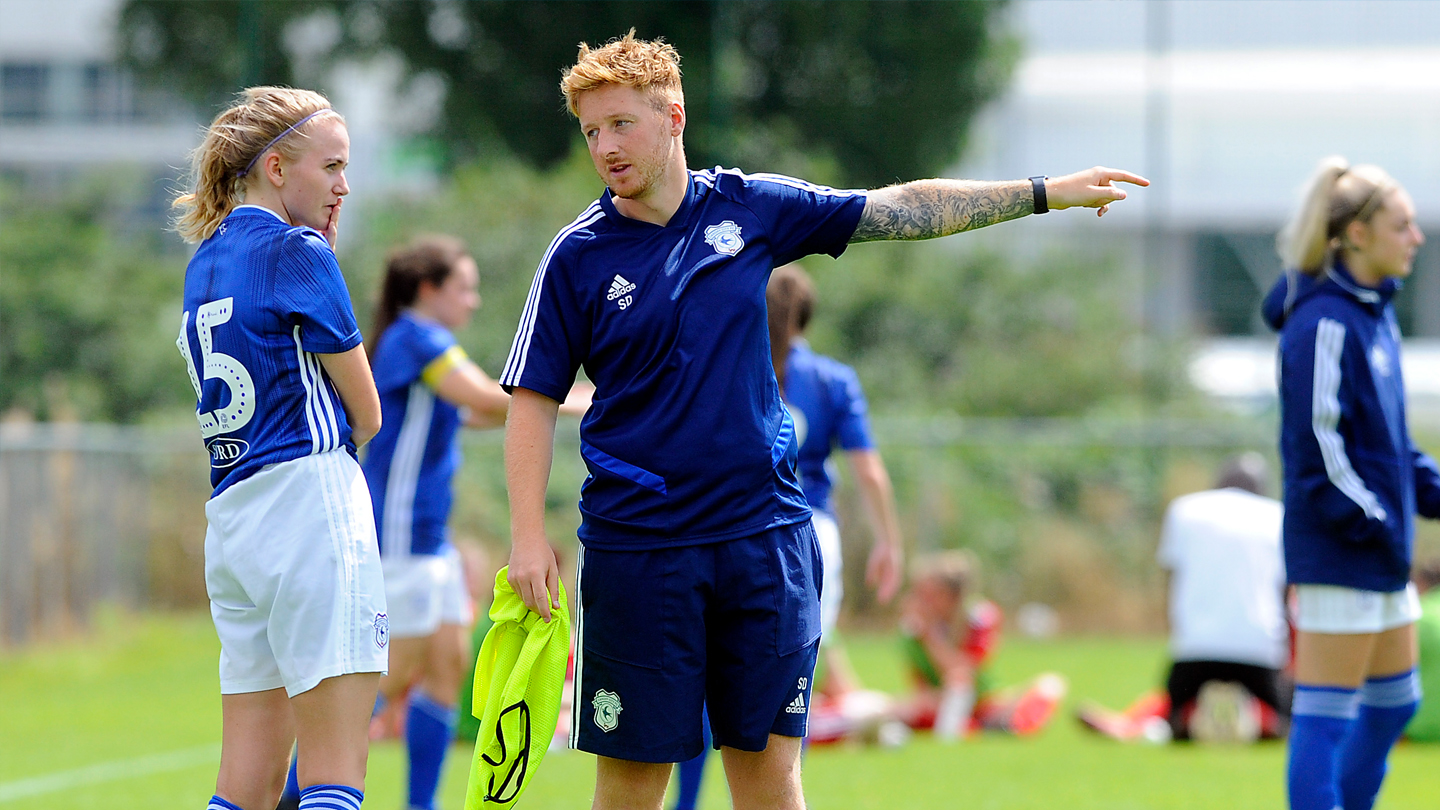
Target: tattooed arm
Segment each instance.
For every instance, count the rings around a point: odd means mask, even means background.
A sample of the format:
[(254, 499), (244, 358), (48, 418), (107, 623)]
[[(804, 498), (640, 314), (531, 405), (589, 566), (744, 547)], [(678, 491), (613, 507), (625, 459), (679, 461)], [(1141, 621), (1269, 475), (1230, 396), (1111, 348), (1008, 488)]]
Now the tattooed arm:
[(979, 228), (1031, 214), (1034, 209), (1031, 181), (987, 182), (936, 179), (916, 181), (869, 192), (862, 215), (851, 242), (928, 239)]
[[(928, 239), (980, 228), (1028, 215), (1034, 212), (1034, 197), (1030, 180), (994, 182), (934, 179), (916, 181), (871, 191), (851, 242)], [(1045, 181), (1048, 208), (1056, 210), (1072, 207), (1098, 208), (1102, 217), (1110, 203), (1125, 198), (1125, 192), (1112, 184), (1117, 181), (1144, 186), (1150, 184), (1145, 179), (1127, 172), (1098, 167), (1086, 171)]]

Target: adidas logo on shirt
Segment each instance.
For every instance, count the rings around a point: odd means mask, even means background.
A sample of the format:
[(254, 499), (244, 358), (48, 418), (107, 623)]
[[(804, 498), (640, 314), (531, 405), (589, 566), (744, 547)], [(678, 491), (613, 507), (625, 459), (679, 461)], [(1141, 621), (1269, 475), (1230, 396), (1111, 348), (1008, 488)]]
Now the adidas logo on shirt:
[(633, 298), (629, 294), (636, 289), (636, 285), (616, 273), (607, 294), (607, 301), (618, 301), (618, 305), (622, 310), (627, 308), (632, 302)]
[(805, 702), (802, 695), (797, 695), (795, 699), (786, 707), (785, 712), (793, 714), (805, 714), (807, 710)]
[(607, 299), (612, 301), (631, 292), (636, 289), (636, 285), (628, 281), (621, 275), (617, 274), (612, 281), (609, 291), (607, 295)]

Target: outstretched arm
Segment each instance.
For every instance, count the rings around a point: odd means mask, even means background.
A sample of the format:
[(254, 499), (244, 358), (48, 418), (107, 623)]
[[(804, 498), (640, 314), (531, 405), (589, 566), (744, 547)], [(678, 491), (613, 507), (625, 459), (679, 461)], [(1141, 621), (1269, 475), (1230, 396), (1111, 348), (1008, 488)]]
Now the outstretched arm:
[(504, 425), (511, 398), (500, 385), (469, 359), (460, 360), (433, 388), (438, 396), (451, 404), (466, 409), (465, 426), (478, 429), (500, 427)]
[[(1035, 213), (1035, 200), (1030, 180), (998, 182), (932, 179), (909, 182), (869, 192), (860, 221), (850, 242), (929, 239), (984, 227)], [(1149, 180), (1125, 171), (1096, 167), (1088, 170), (1044, 181), (1049, 210), (1075, 207), (1097, 208), (1102, 217), (1110, 203), (1125, 199), (1126, 192), (1114, 185), (1117, 181), (1147, 187)]]

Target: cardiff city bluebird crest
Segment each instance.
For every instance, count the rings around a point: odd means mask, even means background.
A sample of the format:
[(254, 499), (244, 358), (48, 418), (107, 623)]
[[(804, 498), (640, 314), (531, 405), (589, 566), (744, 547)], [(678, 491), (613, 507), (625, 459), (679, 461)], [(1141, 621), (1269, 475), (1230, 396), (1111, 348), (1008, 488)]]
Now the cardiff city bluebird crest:
[(387, 613), (377, 613), (374, 622), (374, 636), (377, 647), (384, 649), (388, 643), (389, 629), (389, 625)]
[(594, 715), (594, 722), (602, 731), (607, 732), (613, 731), (618, 725), (618, 718), (622, 709), (620, 700), (617, 694), (601, 689), (596, 692), (592, 702), (595, 710)]
[(736, 255), (744, 246), (744, 242), (741, 236), (741, 227), (732, 221), (726, 220), (719, 224), (710, 226), (705, 229), (705, 241), (714, 247), (717, 253), (732, 256)]

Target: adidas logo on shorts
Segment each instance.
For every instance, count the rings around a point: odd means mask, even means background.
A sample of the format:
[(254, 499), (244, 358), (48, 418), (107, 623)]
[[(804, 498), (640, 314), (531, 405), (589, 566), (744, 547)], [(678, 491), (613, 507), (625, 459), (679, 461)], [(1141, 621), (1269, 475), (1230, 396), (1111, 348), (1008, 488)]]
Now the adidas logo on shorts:
[(793, 714), (805, 714), (807, 710), (803, 695), (797, 695), (795, 699), (786, 707), (785, 712)]

